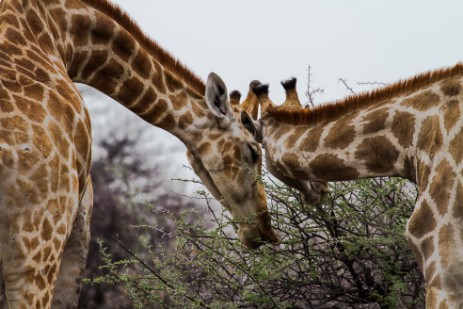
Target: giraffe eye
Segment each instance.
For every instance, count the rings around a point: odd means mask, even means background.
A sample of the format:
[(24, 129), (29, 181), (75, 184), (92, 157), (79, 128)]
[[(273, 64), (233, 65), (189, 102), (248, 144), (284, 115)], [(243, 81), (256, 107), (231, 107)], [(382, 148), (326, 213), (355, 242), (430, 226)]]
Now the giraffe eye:
[(250, 150), (252, 160), (255, 165), (259, 159), (259, 154), (258, 150), (253, 146), (254, 145), (248, 144), (249, 152)]

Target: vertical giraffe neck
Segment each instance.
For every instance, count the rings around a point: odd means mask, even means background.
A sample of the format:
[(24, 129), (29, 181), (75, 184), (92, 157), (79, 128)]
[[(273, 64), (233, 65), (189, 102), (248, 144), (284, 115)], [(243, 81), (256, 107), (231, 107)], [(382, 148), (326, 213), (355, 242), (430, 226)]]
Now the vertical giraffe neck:
[(184, 134), (184, 130), (191, 126), (194, 118), (207, 118), (211, 116), (204, 99), (204, 84), (155, 43), (143, 36), (141, 30), (124, 14), (104, 1), (84, 1), (68, 0), (61, 4), (50, 4), (47, 8), (51, 15), (54, 23), (60, 27), (60, 38), (63, 48), (61, 54), (70, 78), (75, 82), (84, 83), (101, 91), (114, 99), (148, 122), (172, 133), (185, 142), (191, 134)]

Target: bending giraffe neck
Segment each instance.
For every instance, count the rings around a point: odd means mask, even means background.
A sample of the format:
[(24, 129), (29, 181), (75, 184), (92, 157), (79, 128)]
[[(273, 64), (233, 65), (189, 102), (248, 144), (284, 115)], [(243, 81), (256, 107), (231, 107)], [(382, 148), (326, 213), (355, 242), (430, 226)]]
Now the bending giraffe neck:
[[(46, 10), (49, 14), (49, 38), (42, 38), (55, 47), (50, 53), (60, 60), (72, 81), (86, 84), (99, 90), (111, 97), (150, 123), (171, 132), (187, 144), (191, 135), (183, 133), (193, 122), (193, 118), (206, 118), (211, 116), (204, 100), (205, 84), (172, 56), (143, 34), (125, 13), (106, 1), (89, 1), (65, 0), (46, 3), (37, 2), (38, 6), (48, 6)], [(34, 36), (44, 32), (41, 26), (35, 29), (31, 27)]]

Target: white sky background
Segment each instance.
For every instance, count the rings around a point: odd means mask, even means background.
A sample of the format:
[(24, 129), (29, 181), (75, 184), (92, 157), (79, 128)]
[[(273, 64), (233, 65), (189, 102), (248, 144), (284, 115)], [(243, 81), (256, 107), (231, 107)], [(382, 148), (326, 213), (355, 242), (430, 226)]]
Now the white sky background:
[[(356, 82), (376, 81), (388, 83), (429, 70), (452, 65), (463, 60), (463, 0), (382, 0), (235, 0), (231, 1), (201, 0), (190, 1), (186, 0), (112, 0), (129, 13), (145, 32), (205, 80), (209, 72), (214, 71), (224, 79), (229, 90), (238, 89), (244, 95), (247, 91), (249, 82), (255, 78), (270, 84), (270, 95), (277, 104), (283, 101), (284, 93), (279, 81), (294, 76), (298, 78), (299, 97), (306, 103), (307, 65), (312, 65), (313, 87), (323, 87), (326, 93), (316, 98), (316, 103), (342, 98), (350, 93), (338, 82), (339, 78), (347, 79), (351, 87), (357, 92), (366, 90), (365, 86), (358, 86)], [(108, 120), (118, 119), (121, 113), (130, 113), (114, 107), (118, 104), (101, 97), (89, 96), (84, 88), (84, 96), (91, 111), (103, 111), (110, 117), (93, 116), (97, 136)], [(174, 137), (159, 130), (154, 130), (149, 136), (166, 147), (181, 147)], [(186, 163), (185, 155), (181, 151), (176, 162), (169, 163), (176, 168)], [(177, 178), (176, 171), (167, 177)], [(168, 160), (174, 161), (169, 155)]]

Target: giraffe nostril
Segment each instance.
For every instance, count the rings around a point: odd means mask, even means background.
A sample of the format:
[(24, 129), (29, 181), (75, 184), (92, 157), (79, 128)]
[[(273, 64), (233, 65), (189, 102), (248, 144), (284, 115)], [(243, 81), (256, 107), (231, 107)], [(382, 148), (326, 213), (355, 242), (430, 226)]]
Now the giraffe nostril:
[(23, 146), (23, 151), (26, 152), (30, 152), (31, 150), (31, 148), (27, 146), (25, 146), (24, 148)]

